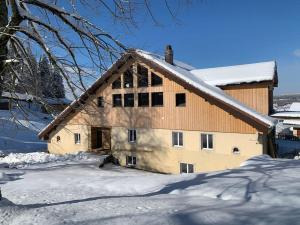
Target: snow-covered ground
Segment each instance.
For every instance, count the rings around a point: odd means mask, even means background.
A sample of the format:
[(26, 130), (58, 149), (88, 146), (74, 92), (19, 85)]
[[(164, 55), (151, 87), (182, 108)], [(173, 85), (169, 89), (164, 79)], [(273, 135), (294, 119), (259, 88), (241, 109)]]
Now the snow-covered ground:
[(300, 181), (300, 160), (271, 159), (267, 156), (256, 157), (245, 162), (241, 168), (210, 173), (182, 175), (165, 175), (118, 167), (109, 164), (99, 170), (98, 166), (99, 162), (103, 157), (91, 155), (87, 157), (69, 157), (64, 161), (51, 161), (47, 163), (34, 164), (18, 168), (0, 168), (0, 183), (4, 199), (0, 203), (0, 224), (141, 224), (185, 224), (189, 225), (200, 224), (228, 224), (232, 225), (251, 224), (260, 225), (273, 224), (300, 224), (300, 197), (299, 193)]
[(38, 131), (47, 125), (51, 120), (50, 115), (37, 112), (31, 111), (24, 112), (20, 110), (14, 110), (10, 111), (4, 110), (0, 110), (0, 155), (5, 154), (5, 155), (12, 152), (30, 152), (41, 151), (46, 150), (46, 143), (38, 139), (37, 135)]

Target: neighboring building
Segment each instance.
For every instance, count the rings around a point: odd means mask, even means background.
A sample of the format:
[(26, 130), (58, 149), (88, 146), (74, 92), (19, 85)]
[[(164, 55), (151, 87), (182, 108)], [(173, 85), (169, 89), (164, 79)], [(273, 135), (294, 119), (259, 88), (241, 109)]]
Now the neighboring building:
[(195, 172), (211, 171), (236, 167), (243, 161), (255, 155), (268, 154), (275, 158), (274, 139), (274, 120), (267, 115), (273, 110), (272, 105), (273, 89), (277, 84), (277, 71), (275, 62), (266, 62), (253, 64), (205, 69), (197, 69), (173, 59), (173, 51), (168, 45), (164, 57), (140, 50), (131, 50), (126, 53), (84, 93), (44, 129), (40, 132), (39, 137), (48, 141), (48, 152), (59, 154), (70, 153), (80, 151), (96, 151), (110, 150), (123, 166), (134, 166), (141, 169), (166, 173)]
[(9, 110), (17, 108), (30, 109), (34, 111), (40, 111), (42, 106), (34, 101), (34, 96), (28, 94), (24, 94), (7, 92), (2, 92), (2, 94), (0, 98), (0, 110)]
[(57, 115), (61, 112), (68, 106), (72, 103), (71, 102), (69, 99), (63, 98), (46, 98), (42, 100), (44, 100), (46, 107), (47, 105), (47, 110), (43, 105), (42, 110), (42, 112), (47, 113), (51, 113)]
[(292, 135), (296, 137), (300, 137), (300, 102), (293, 102), (290, 107), (287, 111), (283, 111), (275, 113), (272, 115), (271, 116), (277, 119), (279, 123), (279, 128), (284, 128), (282, 129), (276, 129), (278, 130), (277, 132), (278, 134), (287, 135)]
[[(0, 110), (8, 110), (20, 108), (22, 109), (40, 112), (46, 113), (50, 112), (54, 114), (58, 114), (63, 111), (66, 107), (70, 105), (71, 101), (65, 98), (55, 98), (57, 99), (46, 98), (40, 99), (35, 96), (29, 94), (25, 94), (6, 92), (2, 92), (2, 95), (0, 99)], [(48, 110), (44, 107), (47, 106)]]

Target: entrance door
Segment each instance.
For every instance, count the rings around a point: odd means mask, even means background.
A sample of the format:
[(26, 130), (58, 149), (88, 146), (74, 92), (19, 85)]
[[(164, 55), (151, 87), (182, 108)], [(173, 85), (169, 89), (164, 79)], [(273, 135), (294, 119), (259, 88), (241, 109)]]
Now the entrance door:
[(92, 127), (91, 130), (91, 143), (92, 151), (110, 150), (111, 141), (111, 137), (110, 133), (111, 129), (107, 128), (99, 127)]
[(102, 148), (103, 144), (102, 141), (103, 143), (102, 134), (102, 130), (101, 129), (97, 129), (96, 132), (96, 144), (95, 148)]

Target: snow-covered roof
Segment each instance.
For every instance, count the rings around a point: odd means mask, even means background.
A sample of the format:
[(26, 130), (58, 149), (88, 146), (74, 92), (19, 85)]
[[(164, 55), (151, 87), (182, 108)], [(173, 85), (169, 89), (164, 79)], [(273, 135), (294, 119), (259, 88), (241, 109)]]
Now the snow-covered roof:
[(191, 85), (195, 87), (209, 95), (221, 100), (226, 103), (235, 107), (261, 121), (270, 126), (274, 126), (274, 119), (259, 113), (256, 111), (246, 106), (240, 102), (234, 99), (219, 88), (209, 84), (205, 82), (198, 76), (196, 76), (189, 71), (180, 67), (176, 64), (172, 65), (168, 63), (161, 57), (151, 53), (141, 50), (136, 50), (136, 53), (141, 56), (156, 63), (178, 77), (182, 79)]
[(2, 97), (13, 99), (21, 100), (26, 101), (32, 100), (31, 101), (34, 99), (34, 96), (29, 94), (24, 94), (9, 92), (2, 92)]
[(267, 61), (269, 62), (264, 62), (249, 64), (229, 66), (203, 69), (199, 69), (191, 70), (190, 72), (207, 83), (211, 85), (220, 86), (232, 84), (249, 83), (256, 82), (269, 81), (273, 80), (276, 73), (276, 61)]
[(284, 119), (283, 124), (292, 125), (296, 125), (294, 126), (299, 127), (300, 125), (300, 120), (285, 120)]
[(300, 112), (293, 112), (289, 111), (285, 111), (283, 112), (278, 112), (271, 115), (273, 117), (277, 117), (282, 118), (280, 117), (285, 117), (289, 118), (287, 117), (294, 118), (300, 118)]
[(72, 101), (66, 98), (46, 98), (45, 101), (46, 102), (51, 105), (55, 105), (64, 104), (66, 105), (71, 103)]
[(300, 102), (295, 102), (293, 103), (292, 103), (289, 109), (289, 111), (299, 112), (300, 114)]

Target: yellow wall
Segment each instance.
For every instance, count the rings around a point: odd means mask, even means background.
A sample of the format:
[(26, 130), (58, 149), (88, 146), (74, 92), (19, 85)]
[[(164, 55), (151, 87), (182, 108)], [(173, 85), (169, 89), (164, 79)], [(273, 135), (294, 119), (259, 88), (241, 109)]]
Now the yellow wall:
[[(257, 134), (244, 134), (211, 132), (210, 134), (213, 134), (213, 140), (214, 146), (213, 150), (205, 150), (201, 149), (200, 134), (203, 132), (193, 131), (183, 131), (183, 147), (172, 147), (172, 130), (158, 129), (137, 129), (137, 139), (136, 143), (129, 143), (127, 140), (127, 128), (115, 127), (112, 130), (112, 148), (114, 156), (118, 158), (121, 165), (126, 166), (126, 155), (132, 155), (137, 157), (137, 168), (168, 173), (179, 173), (179, 168), (180, 162), (185, 163), (194, 164), (194, 168), (195, 172), (202, 172), (219, 170), (237, 167), (245, 160), (253, 156), (263, 154), (264, 149), (263, 144), (263, 137)], [(240, 154), (233, 154), (232, 151), (233, 147), (238, 147), (240, 150)]]
[[(216, 132), (209, 132), (213, 136), (213, 150), (207, 150), (201, 149), (201, 142), (200, 135), (207, 132), (193, 131), (183, 131), (183, 147), (172, 147), (172, 131), (181, 131), (179, 130), (155, 129), (137, 129), (137, 138), (136, 143), (128, 143), (128, 129), (123, 127), (112, 127), (111, 134), (112, 153), (119, 161), (122, 166), (126, 166), (126, 155), (132, 155), (137, 157), (137, 168), (166, 173), (179, 173), (179, 168), (180, 162), (194, 164), (194, 168), (195, 172), (202, 172), (219, 170), (237, 167), (245, 160), (253, 156), (262, 154), (264, 151), (264, 145), (263, 137), (257, 133), (253, 134), (222, 133)], [(74, 153), (80, 151), (90, 151), (90, 145), (89, 141), (90, 135), (90, 126), (68, 125), (65, 127), (59, 127), (56, 132), (51, 135), (48, 146), (49, 152), (57, 154)], [(81, 133), (81, 144), (75, 144), (74, 139), (74, 133)], [(240, 149), (240, 154), (233, 154), (232, 150), (234, 146)], [(55, 139), (60, 136), (60, 143)]]
[[(51, 134), (48, 141), (48, 151), (51, 153), (56, 154), (75, 153), (81, 151), (86, 151), (89, 149), (90, 127), (85, 125), (64, 125), (66, 126), (61, 125), (54, 131)], [(80, 144), (75, 144), (75, 140), (74, 135), (76, 133), (80, 133), (81, 139), (81, 140)], [(56, 141), (58, 136), (60, 137), (60, 141)]]

